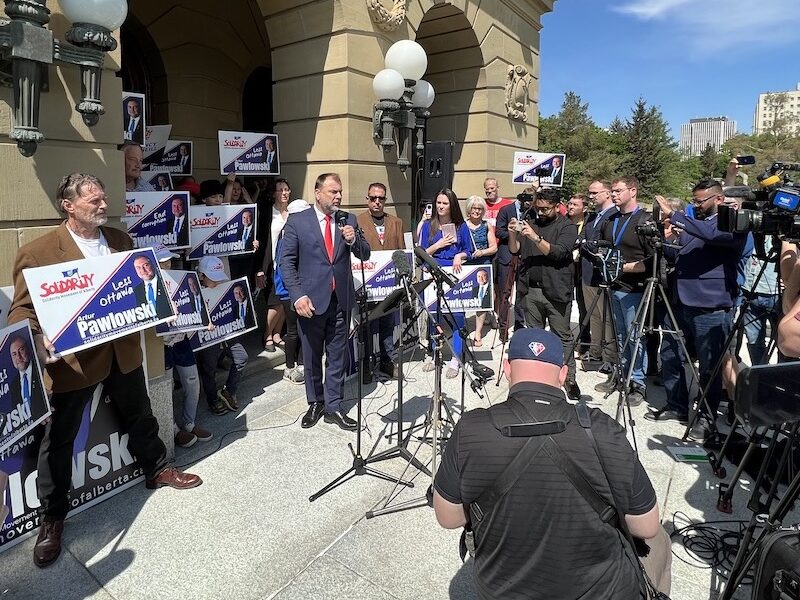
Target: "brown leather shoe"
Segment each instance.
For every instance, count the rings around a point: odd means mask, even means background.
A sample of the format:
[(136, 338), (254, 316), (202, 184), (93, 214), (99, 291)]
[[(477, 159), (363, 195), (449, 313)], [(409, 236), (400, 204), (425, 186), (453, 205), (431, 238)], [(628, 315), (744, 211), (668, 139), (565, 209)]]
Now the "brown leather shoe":
[(158, 474), (155, 478), (146, 480), (146, 487), (149, 489), (156, 489), (164, 486), (168, 486), (177, 489), (187, 489), (196, 487), (202, 484), (202, 479), (196, 475), (179, 471), (173, 467), (167, 467)]
[(34, 547), (33, 562), (38, 568), (43, 568), (55, 562), (61, 552), (61, 541), (63, 532), (64, 520), (56, 520), (54, 521), (43, 521), (40, 527), (39, 533)]

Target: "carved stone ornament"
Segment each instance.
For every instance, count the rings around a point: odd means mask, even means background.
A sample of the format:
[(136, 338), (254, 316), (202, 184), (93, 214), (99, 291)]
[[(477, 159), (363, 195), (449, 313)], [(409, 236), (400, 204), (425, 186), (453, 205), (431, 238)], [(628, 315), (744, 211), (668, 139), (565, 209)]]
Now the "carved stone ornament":
[(405, 19), (407, 10), (408, 0), (394, 0), (391, 11), (386, 9), (381, 0), (366, 0), (367, 8), (371, 18), (378, 27), (384, 31), (391, 32), (396, 30), (401, 26)]
[(505, 104), (508, 116), (513, 119), (519, 120), (524, 122), (527, 121), (528, 91), (531, 76), (526, 67), (522, 65), (508, 66), (506, 86), (506, 97)]

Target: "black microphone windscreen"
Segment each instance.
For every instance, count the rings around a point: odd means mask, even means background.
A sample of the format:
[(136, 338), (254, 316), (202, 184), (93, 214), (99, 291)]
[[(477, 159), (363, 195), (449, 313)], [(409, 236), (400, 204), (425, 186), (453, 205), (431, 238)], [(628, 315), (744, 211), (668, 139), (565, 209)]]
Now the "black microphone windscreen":
[(338, 226), (342, 227), (346, 225), (349, 214), (347, 211), (337, 210), (335, 214), (335, 219)]
[(727, 186), (723, 188), (723, 193), (725, 197), (734, 198), (741, 198), (747, 200), (755, 200), (755, 195), (752, 190), (749, 186)]
[(397, 250), (393, 252), (391, 259), (394, 266), (397, 272), (398, 276), (411, 276), (412, 271), (410, 263), (404, 250)]

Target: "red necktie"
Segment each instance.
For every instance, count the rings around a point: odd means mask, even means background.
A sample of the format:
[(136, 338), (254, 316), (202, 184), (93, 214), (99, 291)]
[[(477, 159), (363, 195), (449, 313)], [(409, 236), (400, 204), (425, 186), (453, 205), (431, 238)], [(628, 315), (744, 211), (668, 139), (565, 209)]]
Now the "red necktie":
[[(331, 229), (332, 215), (325, 215), (325, 230), (324, 239), (325, 245), (329, 260), (333, 264), (334, 248), (332, 233)], [(333, 279), (331, 283), (331, 290), (335, 289), (335, 279)]]

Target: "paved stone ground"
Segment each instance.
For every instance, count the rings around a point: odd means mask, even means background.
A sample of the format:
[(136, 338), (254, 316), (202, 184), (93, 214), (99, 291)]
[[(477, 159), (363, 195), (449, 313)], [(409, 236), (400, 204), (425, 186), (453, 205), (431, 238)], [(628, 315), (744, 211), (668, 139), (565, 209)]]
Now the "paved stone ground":
[[(392, 484), (372, 476), (357, 476), (310, 504), (309, 496), (353, 464), (348, 446), (356, 437), (322, 422), (310, 430), (302, 430), (298, 422), (306, 407), (303, 388), (281, 380), (280, 353), (258, 356), (258, 338), (250, 337), (251, 362), (239, 393), (242, 410), (218, 418), (202, 407), (199, 422), (215, 431), (215, 439), (186, 450), (178, 449), (177, 462), (204, 477), (204, 486), (191, 491), (162, 490), (154, 493), (137, 486), (67, 521), (64, 553), (57, 563), (45, 570), (36, 570), (30, 559), (34, 542), (32, 538), (0, 555), (0, 599), (172, 599), (177, 598), (296, 599), (473, 599), (470, 563), (462, 565), (457, 552), (458, 532), (441, 530), (428, 506), (367, 519), (365, 512), (382, 506), (392, 493), (392, 503), (422, 498), (431, 480), (412, 467), (404, 473), (416, 485), (393, 494)], [(745, 519), (747, 480), (742, 480), (734, 498), (735, 514), (726, 516), (715, 510), (718, 482), (707, 464), (677, 463), (666, 447), (679, 444), (683, 429), (675, 425), (650, 423), (642, 418), (646, 405), (632, 409), (641, 459), (655, 485), (667, 530), (693, 520)], [(396, 381), (380, 381), (365, 388), (363, 452), (390, 447), (384, 435), (395, 430)], [(721, 584), (707, 563), (687, 555), (678, 539), (674, 544), (672, 599), (681, 600), (716, 598)], [(433, 374), (422, 372), (419, 351), (407, 364), (404, 397), (406, 423), (419, 422), (427, 409), (433, 384)], [(602, 399), (592, 389), (602, 378), (598, 373), (579, 371), (579, 383), (585, 394), (595, 394), (591, 401), (613, 415), (616, 398)], [(482, 400), (466, 386), (465, 402), (468, 409), (503, 400), (507, 390), (504, 380), (498, 388), (491, 382)], [(491, 333), (476, 356), (496, 370), (501, 348), (490, 349)], [(460, 379), (445, 381), (446, 402), (457, 411), (460, 401)], [(398, 476), (408, 463), (398, 458), (374, 466)], [(650, 402), (657, 406), (663, 402), (663, 389), (651, 385)], [(350, 413), (354, 417), (355, 379), (347, 383)], [(426, 462), (431, 455), (425, 445), (418, 456)]]

